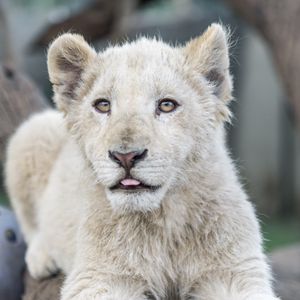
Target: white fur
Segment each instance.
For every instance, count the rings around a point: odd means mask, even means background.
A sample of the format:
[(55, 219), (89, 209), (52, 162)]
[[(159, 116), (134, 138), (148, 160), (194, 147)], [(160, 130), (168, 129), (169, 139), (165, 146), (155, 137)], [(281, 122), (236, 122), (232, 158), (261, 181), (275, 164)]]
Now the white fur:
[[(221, 26), (214, 24), (203, 35), (180, 48), (174, 48), (160, 41), (143, 38), (134, 42), (110, 48), (98, 54), (78, 35), (67, 34), (60, 37), (51, 45), (48, 57), (50, 79), (54, 87), (56, 104), (62, 112), (50, 111), (37, 115), (22, 125), (10, 141), (6, 170), (7, 187), (14, 207), (21, 223), (29, 248), (26, 260), (32, 276), (40, 279), (59, 268), (68, 276), (62, 290), (62, 300), (123, 300), (143, 300), (149, 293), (162, 300), (175, 289), (181, 299), (218, 300), (277, 300), (272, 291), (270, 271), (262, 250), (262, 240), (255, 213), (238, 180), (236, 172), (225, 145), (224, 122), (231, 118), (227, 105), (231, 98), (231, 82), (226, 34)], [(153, 192), (128, 193), (109, 189), (124, 177), (124, 169), (109, 158), (108, 151), (127, 152), (140, 149), (149, 149), (146, 158), (135, 165), (131, 173), (134, 178), (159, 188)], [(173, 113), (155, 115), (157, 99), (170, 98), (177, 100), (180, 105)], [(109, 115), (96, 112), (92, 104), (98, 97), (111, 100), (111, 111)]]

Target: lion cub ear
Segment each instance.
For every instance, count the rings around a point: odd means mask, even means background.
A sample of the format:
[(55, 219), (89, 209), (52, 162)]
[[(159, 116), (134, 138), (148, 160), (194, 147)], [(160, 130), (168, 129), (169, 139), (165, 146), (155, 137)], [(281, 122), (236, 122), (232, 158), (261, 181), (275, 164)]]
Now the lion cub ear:
[(55, 101), (60, 109), (65, 110), (68, 103), (76, 97), (76, 89), (79, 87), (83, 74), (87, 67), (91, 65), (97, 54), (94, 49), (90, 47), (88, 43), (80, 35), (67, 33), (57, 38), (50, 46), (48, 52), (48, 70), (51, 83), (52, 83), (55, 94)]
[(185, 45), (184, 50), (188, 65), (201, 74), (214, 86), (214, 94), (219, 98), (227, 102), (227, 101), (231, 100), (232, 84), (231, 77), (229, 71), (228, 39), (226, 30), (220, 25), (215, 23), (208, 27), (208, 29), (199, 37), (192, 40)]

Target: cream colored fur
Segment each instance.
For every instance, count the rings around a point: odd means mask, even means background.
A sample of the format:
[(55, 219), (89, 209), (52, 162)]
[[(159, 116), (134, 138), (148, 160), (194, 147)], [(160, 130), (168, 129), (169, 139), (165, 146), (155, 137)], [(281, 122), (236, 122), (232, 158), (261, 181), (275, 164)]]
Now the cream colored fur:
[[(172, 47), (159, 40), (143, 38), (131, 43), (109, 48), (101, 53), (96, 53), (79, 35), (65, 34), (54, 41), (49, 50), (48, 63), (50, 78), (54, 88), (56, 104), (60, 111), (49, 111), (36, 115), (22, 125), (11, 139), (7, 153), (6, 176), (8, 190), (29, 246), (26, 260), (33, 278), (44, 278), (60, 268), (67, 276), (61, 295), (62, 300), (133, 300), (150, 299), (150, 294), (157, 299), (165, 299), (171, 292), (178, 293), (180, 299), (217, 300), (277, 300), (272, 291), (270, 271), (262, 250), (262, 238), (252, 205), (248, 201), (225, 145), (224, 122), (230, 119), (228, 104), (231, 99), (231, 81), (226, 33), (220, 25), (213, 24), (203, 35), (182, 47)], [(132, 176), (149, 185), (159, 186), (158, 190), (129, 193), (109, 189), (124, 177), (124, 169), (109, 158), (108, 151), (128, 152), (138, 149), (149, 149), (146, 158), (135, 165), (131, 172)], [(173, 113), (155, 114), (157, 101), (163, 98), (176, 99), (180, 105)], [(93, 102), (101, 97), (111, 101), (111, 114), (103, 114), (94, 110)]]

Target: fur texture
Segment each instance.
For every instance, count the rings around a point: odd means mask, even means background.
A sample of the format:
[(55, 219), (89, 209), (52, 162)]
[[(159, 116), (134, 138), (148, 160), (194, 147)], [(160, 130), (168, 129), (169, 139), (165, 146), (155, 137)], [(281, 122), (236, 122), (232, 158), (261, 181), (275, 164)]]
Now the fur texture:
[[(49, 111), (35, 116), (22, 125), (10, 141), (6, 169), (7, 187), (29, 246), (26, 258), (31, 275), (40, 279), (60, 269), (68, 275), (62, 291), (61, 300), (122, 300), (163, 299), (175, 291), (179, 299), (218, 300), (275, 300), (271, 285), (270, 271), (263, 253), (261, 235), (252, 205), (248, 201), (239, 181), (225, 144), (224, 122), (230, 119), (229, 105), (232, 87), (229, 71), (228, 44), (225, 30), (219, 25), (214, 23), (204, 34), (181, 47), (172, 47), (159, 40), (142, 38), (134, 42), (110, 48), (98, 54), (79, 35), (63, 34), (50, 46), (48, 57), (49, 76), (54, 88), (56, 104), (60, 111)], [(156, 189), (131, 192), (110, 189), (125, 177), (125, 170), (109, 157), (109, 150), (124, 153), (147, 148), (147, 156), (131, 168), (131, 176)], [(165, 98), (175, 99), (179, 105), (172, 113), (157, 113), (158, 100)], [(111, 113), (99, 113), (95, 108), (95, 100), (105, 98), (111, 102)]]

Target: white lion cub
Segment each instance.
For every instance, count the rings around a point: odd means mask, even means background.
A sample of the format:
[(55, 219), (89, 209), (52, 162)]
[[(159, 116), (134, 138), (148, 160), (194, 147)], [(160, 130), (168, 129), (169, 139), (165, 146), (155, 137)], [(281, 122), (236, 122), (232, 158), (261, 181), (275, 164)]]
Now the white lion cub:
[(263, 253), (261, 236), (255, 213), (238, 180), (235, 168), (225, 146), (224, 122), (230, 119), (228, 104), (231, 99), (232, 84), (229, 72), (228, 44), (225, 30), (219, 24), (212, 24), (204, 34), (181, 47), (172, 47), (158, 40), (144, 38), (97, 53), (79, 35), (65, 34), (56, 39), (49, 49), (48, 64), (50, 79), (53, 85), (58, 111), (49, 111), (36, 115), (22, 125), (11, 140), (8, 148), (6, 170), (7, 187), (28, 244), (26, 259), (31, 275), (36, 278), (43, 278), (59, 270), (67, 275), (61, 294), (61, 300), (123, 300), (162, 299), (233, 300), (276, 300), (271, 285), (270, 271)]

